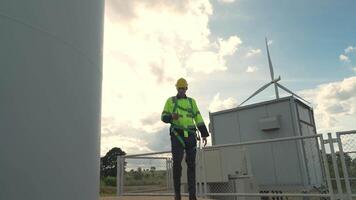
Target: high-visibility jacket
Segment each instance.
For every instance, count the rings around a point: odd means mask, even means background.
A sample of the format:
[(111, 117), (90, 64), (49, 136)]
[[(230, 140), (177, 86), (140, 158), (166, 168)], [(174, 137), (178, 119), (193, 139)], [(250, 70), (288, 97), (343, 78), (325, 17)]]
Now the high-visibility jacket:
[[(209, 135), (203, 119), (200, 113), (195, 100), (192, 98), (186, 96), (184, 97), (173, 96), (173, 97), (168, 98), (165, 104), (164, 109), (161, 116), (161, 120), (166, 123), (171, 123), (171, 128), (184, 131), (184, 137), (188, 137), (189, 132), (195, 132), (197, 126), (200, 132), (202, 137), (208, 137)], [(179, 117), (176, 121), (172, 119), (172, 114), (175, 113), (179, 115)]]

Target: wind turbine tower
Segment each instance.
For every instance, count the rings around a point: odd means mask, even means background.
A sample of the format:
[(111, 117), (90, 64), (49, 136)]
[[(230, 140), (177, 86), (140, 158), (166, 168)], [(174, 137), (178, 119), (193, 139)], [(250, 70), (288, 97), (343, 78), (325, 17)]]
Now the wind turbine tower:
[(1, 26), (0, 41), (0, 166), (0, 200), (99, 200), (100, 147), (101, 86), (102, 78), (102, 41), (103, 35), (104, 1), (96, 0), (42, 1), (0, 0), (0, 22)]
[(271, 81), (261, 87), (245, 100), (238, 106), (240, 106), (242, 105), (249, 100), (273, 84), (275, 89), (275, 91), (276, 99), (280, 99), (279, 94), (278, 88), (279, 88), (287, 92), (288, 93), (293, 94), (291, 95), (297, 97), (300, 99), (310, 104), (310, 102), (309, 102), (293, 92), (284, 86), (278, 83), (281, 79), (281, 78), (279, 75), (278, 78), (276, 78), (274, 76), (274, 71), (271, 58), (270, 56), (268, 40), (269, 39), (265, 38), (266, 48), (268, 60), (269, 67), (270, 71)]

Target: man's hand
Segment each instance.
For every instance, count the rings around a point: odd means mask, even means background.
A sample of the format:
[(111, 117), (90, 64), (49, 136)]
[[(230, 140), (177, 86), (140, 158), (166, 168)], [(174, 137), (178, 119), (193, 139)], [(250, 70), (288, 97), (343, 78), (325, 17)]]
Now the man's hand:
[(206, 137), (202, 137), (204, 146), (205, 147), (207, 143), (207, 138)]
[(180, 117), (179, 116), (177, 113), (173, 113), (172, 115), (172, 119), (175, 120), (176, 120)]

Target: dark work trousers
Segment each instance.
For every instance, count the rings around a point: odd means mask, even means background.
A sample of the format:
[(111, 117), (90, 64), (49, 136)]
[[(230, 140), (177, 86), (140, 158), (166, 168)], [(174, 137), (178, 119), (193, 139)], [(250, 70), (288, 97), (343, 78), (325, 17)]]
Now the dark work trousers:
[(189, 196), (194, 198), (196, 195), (196, 179), (195, 168), (196, 150), (197, 142), (195, 134), (191, 134), (191, 132), (187, 138), (183, 138), (183, 131), (177, 131), (183, 139), (185, 143), (185, 148), (173, 133), (171, 133), (171, 142), (173, 162), (173, 174), (174, 188), (176, 196), (180, 196), (180, 191), (181, 179), (182, 169), (181, 164), (184, 154), (184, 150), (186, 154), (187, 172), (188, 188)]

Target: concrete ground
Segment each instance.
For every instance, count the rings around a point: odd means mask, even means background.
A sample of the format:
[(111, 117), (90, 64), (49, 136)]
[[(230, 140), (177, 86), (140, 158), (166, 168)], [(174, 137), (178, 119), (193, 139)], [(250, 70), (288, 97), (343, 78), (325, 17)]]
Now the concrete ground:
[[(101, 199), (99, 200), (174, 200), (174, 197), (168, 196), (169, 197), (165, 196), (164, 197), (156, 196), (124, 196), (122, 197), (101, 197)], [(182, 200), (188, 200), (188, 197), (182, 197)], [(198, 198), (198, 200), (206, 200), (208, 199), (204, 199)]]

